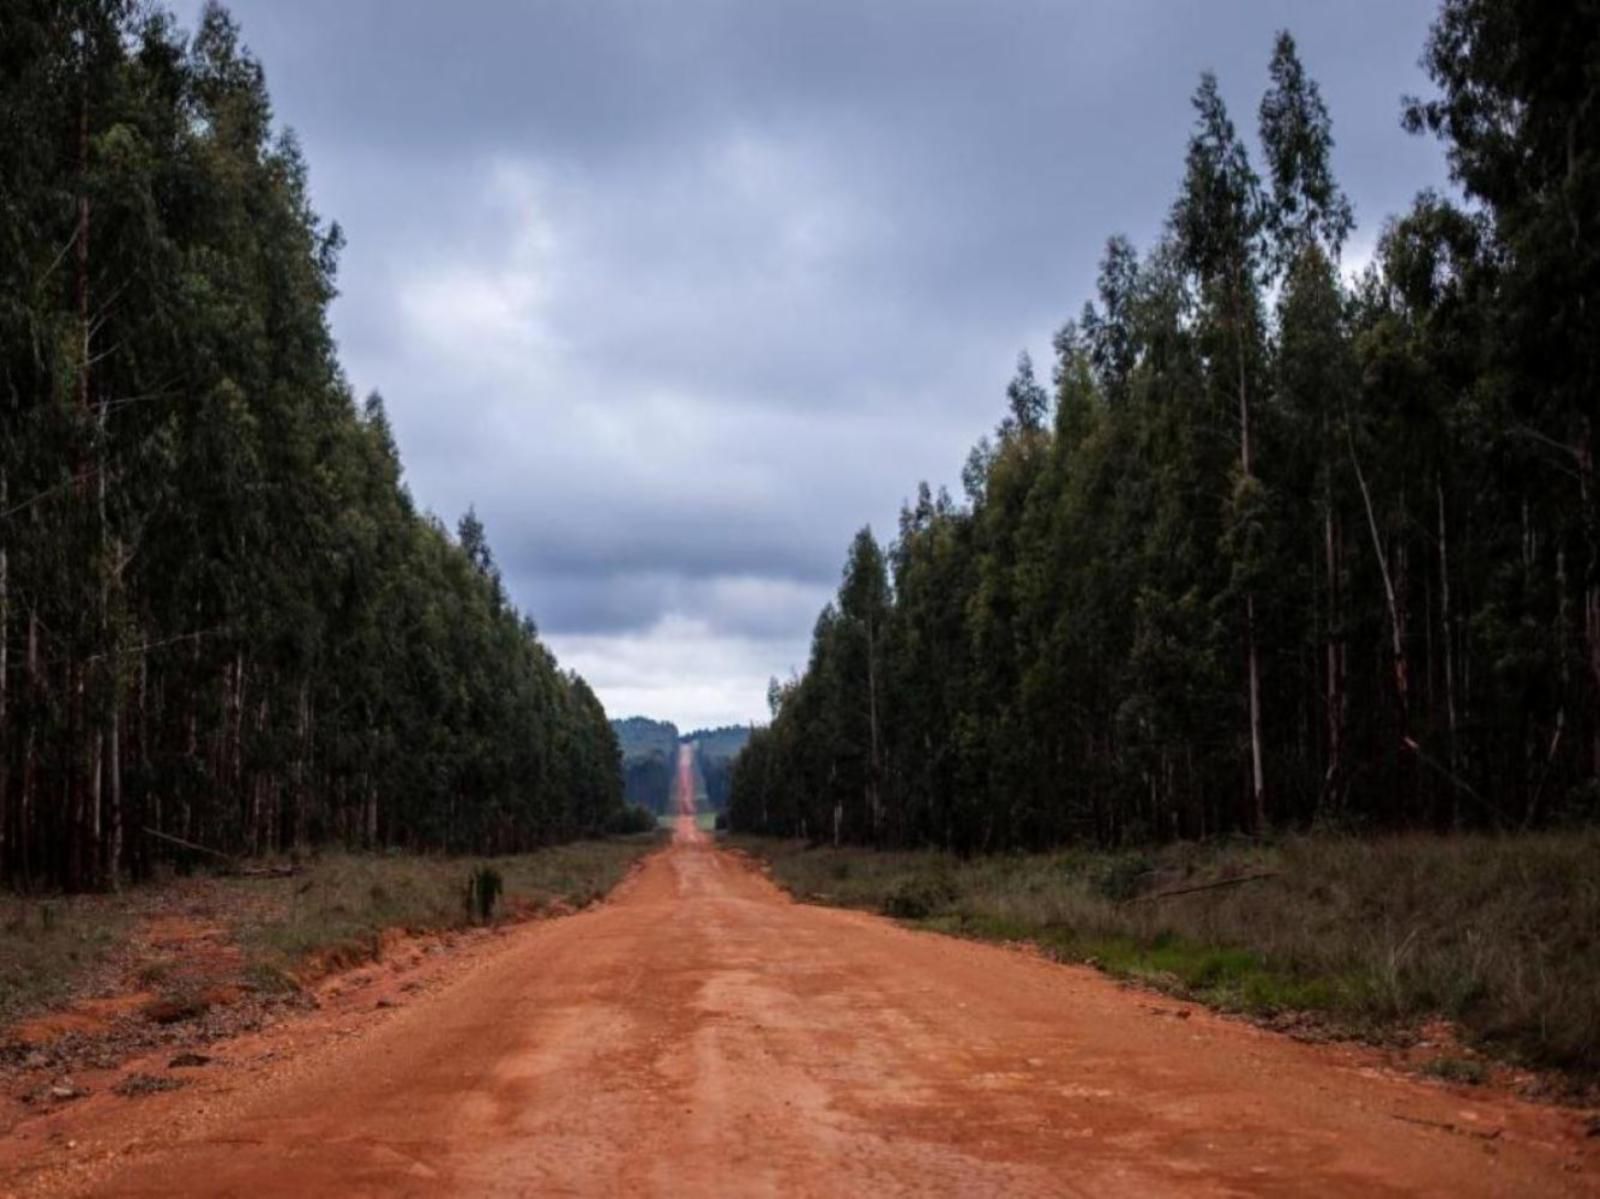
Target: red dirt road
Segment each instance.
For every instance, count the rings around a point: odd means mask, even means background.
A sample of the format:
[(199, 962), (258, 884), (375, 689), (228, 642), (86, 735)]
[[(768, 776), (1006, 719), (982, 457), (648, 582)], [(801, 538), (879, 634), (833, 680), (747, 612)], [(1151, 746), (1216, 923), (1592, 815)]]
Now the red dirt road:
[(1429, 1084), (1379, 1070), (1370, 1051), (1306, 1045), (1198, 1010), (1180, 1019), (1173, 1004), (1022, 953), (904, 929), (877, 917), (793, 903), (742, 858), (713, 848), (685, 816), (675, 845), (650, 859), (607, 903), (573, 917), (519, 928), (454, 984), (388, 1014), (360, 1039), (339, 1043), (272, 1078), (240, 1078), (181, 1129), (134, 1140), (87, 1193), (136, 1196), (491, 1195), (1401, 1195), (1550, 1195), (1595, 1193), (1600, 1153), (1572, 1113)]

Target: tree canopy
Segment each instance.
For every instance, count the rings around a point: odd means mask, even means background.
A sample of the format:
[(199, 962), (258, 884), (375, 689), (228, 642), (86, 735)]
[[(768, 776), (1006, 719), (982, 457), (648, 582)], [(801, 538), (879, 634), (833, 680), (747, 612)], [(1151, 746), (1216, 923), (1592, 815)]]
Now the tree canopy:
[[(1109, 240), (1094, 299), (1055, 338), (1054, 392), (1038, 404), (1025, 356), (996, 427), (966, 461), (963, 502), (921, 486), (882, 551), (865, 531), (852, 544), (840, 594), (818, 621), (807, 672), (771, 689), (772, 717), (736, 762), (730, 813), (733, 827), (790, 836), (982, 851), (1090, 840), (1108, 844), (1281, 828), (1515, 827), (1600, 816), (1600, 550), (1593, 426), (1600, 360), (1600, 135), (1593, 64), (1600, 60), (1600, 11), (1594, 6), (1445, 0), (1424, 53), (1438, 96), (1405, 102), (1406, 127), (1443, 138), (1463, 204), (1427, 192), (1383, 226), (1374, 261), (1354, 279), (1339, 266), (1355, 217), (1333, 171), (1333, 120), (1289, 33), (1276, 38), (1259, 115), (1260, 174), (1212, 76), (1202, 76), (1179, 190), (1165, 234), (1142, 254), (1120, 235)], [(861, 637), (860, 595), (871, 594), (871, 639)]]
[(469, 511), (455, 536), (411, 501), (382, 399), (354, 400), (327, 325), (342, 234), (310, 209), (306, 165), (292, 134), (275, 126), (264, 73), (221, 6), (208, 5), (192, 38), (181, 37), (167, 12), (122, 0), (15, 0), (0, 15), (0, 505), (0, 880), (26, 886), (99, 887), (148, 870), (172, 837), (228, 852), (273, 852), (319, 843), (493, 851), (520, 849), (602, 828), (621, 807), (617, 744), (592, 691), (558, 664), (505, 594), (481, 521)]

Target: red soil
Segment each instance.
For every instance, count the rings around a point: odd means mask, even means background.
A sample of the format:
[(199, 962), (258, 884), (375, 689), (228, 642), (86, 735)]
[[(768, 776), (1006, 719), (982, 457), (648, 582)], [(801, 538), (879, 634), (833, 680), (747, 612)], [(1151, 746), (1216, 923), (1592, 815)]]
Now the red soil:
[[(215, 1068), (186, 1091), (121, 1102), (101, 1093), (0, 1139), (0, 1191), (121, 1195), (756, 1195), (1568, 1195), (1600, 1193), (1600, 1147), (1577, 1114), (1494, 1093), (1428, 1083), (1385, 1069), (1373, 1050), (1306, 1044), (1169, 1000), (1158, 1007), (1090, 970), (900, 927), (878, 917), (793, 903), (744, 859), (710, 846), (680, 798), (679, 836), (601, 905), (566, 919), (522, 926), (483, 944), (449, 983), (402, 995), (399, 1008), (377, 1012), (365, 991), (357, 1024), (318, 1012), (286, 1052), (261, 1065)], [(218, 1051), (234, 1062), (260, 1061), (238, 1046)]]

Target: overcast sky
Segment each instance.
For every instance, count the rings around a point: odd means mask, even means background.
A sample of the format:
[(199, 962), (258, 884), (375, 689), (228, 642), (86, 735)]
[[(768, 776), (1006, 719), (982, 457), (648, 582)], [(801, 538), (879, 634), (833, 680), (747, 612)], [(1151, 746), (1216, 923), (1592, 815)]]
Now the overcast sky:
[[(834, 589), (849, 536), (864, 522), (886, 537), (919, 479), (954, 484), (967, 448), (997, 421), (1018, 349), (1028, 348), (1047, 377), (1050, 333), (1089, 298), (1105, 237), (1124, 232), (1144, 249), (1158, 233), (1176, 191), (1199, 72), (1215, 69), (1241, 131), (1253, 132), (1274, 30), (1289, 26), (1334, 115), (1337, 169), (1361, 223), (1346, 257), (1366, 255), (1381, 222), (1445, 176), (1435, 145), (1399, 130), (1398, 97), (1429, 89), (1416, 64), (1434, 5), (1415, 1), (1090, 3), (692, 0), (438, 3), (404, 0), (235, 0), (246, 42), (264, 63), (279, 120), (297, 130), (310, 165), (315, 206), (348, 235), (333, 322), (353, 388), (384, 393), (415, 499), (451, 522), (475, 503), (513, 594), (564, 662), (590, 679), (612, 716), (646, 714), (692, 726), (764, 719), (766, 680), (803, 666), (813, 618)], [(192, 29), (199, 0), (181, 0), (179, 17)]]

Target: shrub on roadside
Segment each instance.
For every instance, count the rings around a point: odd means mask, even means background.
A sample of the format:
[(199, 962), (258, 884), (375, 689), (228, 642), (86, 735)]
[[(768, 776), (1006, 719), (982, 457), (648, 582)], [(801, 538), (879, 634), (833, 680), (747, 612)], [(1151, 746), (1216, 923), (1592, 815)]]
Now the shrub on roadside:
[(638, 805), (628, 804), (619, 810), (608, 822), (606, 831), (609, 835), (624, 836), (652, 833), (658, 828), (658, 821), (656, 816), (646, 808)]
[(467, 883), (466, 904), (468, 919), (486, 925), (492, 920), (496, 906), (504, 889), (504, 881), (499, 872), (490, 866), (481, 866), (470, 875)]
[(924, 919), (943, 913), (956, 899), (959, 893), (955, 882), (947, 873), (930, 871), (908, 877), (900, 881), (885, 897), (883, 908), (888, 915), (904, 919)]

